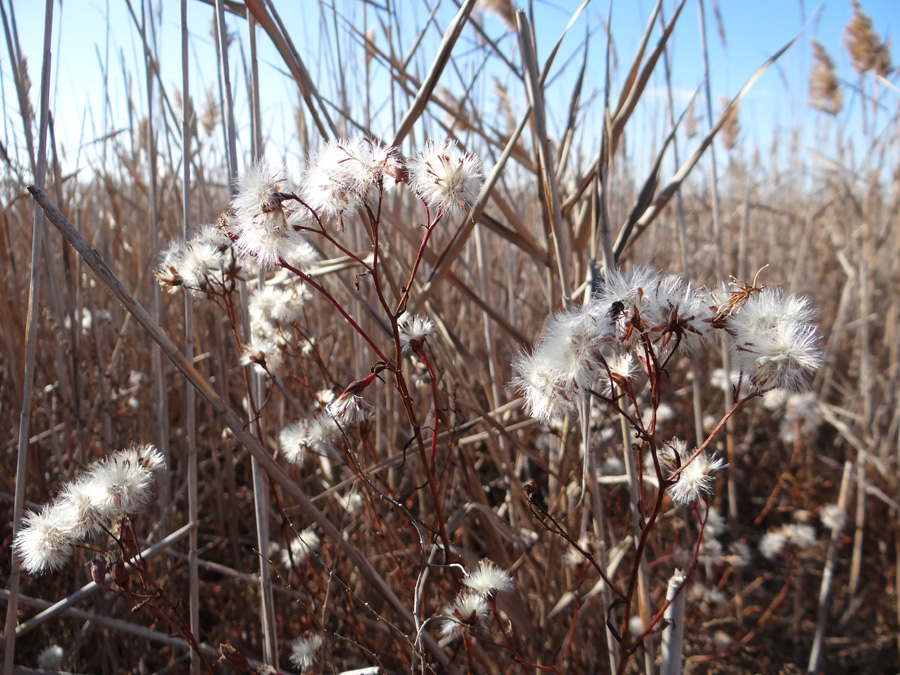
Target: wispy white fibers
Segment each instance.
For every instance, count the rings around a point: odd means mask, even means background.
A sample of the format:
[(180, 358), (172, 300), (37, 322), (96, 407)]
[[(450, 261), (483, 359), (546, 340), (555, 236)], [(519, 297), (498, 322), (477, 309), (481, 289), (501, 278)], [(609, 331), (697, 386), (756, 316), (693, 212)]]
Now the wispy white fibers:
[(780, 388), (791, 391), (806, 389), (808, 378), (821, 364), (822, 359), (815, 325), (811, 323), (814, 312), (805, 298), (784, 294), (780, 289), (766, 288), (748, 298), (739, 310), (729, 316), (726, 322), (726, 330), (733, 339), (732, 348), (736, 364), (744, 376), (758, 389)]
[(283, 257), (296, 249), (304, 240), (299, 230), (309, 215), (306, 209), (298, 208), (293, 201), (287, 200), (281, 190), (285, 178), (283, 166), (273, 167), (261, 161), (248, 168), (238, 181), (236, 195), (232, 203), (232, 215), (228, 220), (229, 234), (234, 238), (237, 249), (244, 255), (252, 255), (264, 266), (274, 266)]
[(142, 445), (122, 450), (94, 464), (77, 479), (64, 487), (57, 499), (44, 506), (40, 512), (31, 511), (25, 515), (24, 524), (17, 534), (14, 545), (25, 569), (32, 574), (59, 569), (71, 556), (75, 547), (121, 516), (137, 513), (153, 498), (150, 490), (155, 474), (164, 468), (164, 457), (151, 445)]
[(448, 140), (438, 144), (432, 141), (427, 141), (424, 149), (412, 157), (408, 163), (409, 177), (412, 187), (433, 213), (441, 212), (450, 215), (464, 211), (473, 203), (479, 192), (483, 181), (482, 167), (480, 159), (472, 153), (463, 153), (453, 141)]

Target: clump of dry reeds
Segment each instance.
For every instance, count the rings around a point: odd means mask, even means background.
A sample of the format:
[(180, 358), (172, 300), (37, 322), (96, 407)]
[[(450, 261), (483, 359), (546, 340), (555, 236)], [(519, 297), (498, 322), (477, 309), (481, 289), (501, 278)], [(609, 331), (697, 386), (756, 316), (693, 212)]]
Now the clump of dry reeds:
[[(657, 6), (624, 76), (598, 70), (590, 36), (566, 64), (509, 2), (496, 5), (508, 25), (490, 35), (470, 0), (449, 14), (443, 4), (412, 32), (405, 14), (367, 3), (365, 28), (330, 10), (320, 36), (332, 64), (312, 71), (272, 5), (250, 0), (255, 40), (272, 40), (299, 95), (292, 138), (265, 138), (308, 164), (331, 149), (329, 180), (306, 181), (273, 166), (242, 185), (259, 202), (231, 194), (235, 178), (260, 159), (266, 113), (236, 123), (235, 110), (256, 109), (247, 16), (225, 18), (223, 2), (212, 35), (222, 50), (196, 124), (185, 70), (180, 110), (130, 99), (123, 135), (104, 128), (100, 160), (71, 177), (44, 147), (17, 61), (17, 97), (33, 156), (48, 160), (47, 180), (30, 193), (15, 171), (4, 173), (1, 210), (0, 423), (19, 432), (19, 442), (4, 444), (0, 494), (6, 541), (23, 529), (18, 516), (78, 481), (81, 469), (131, 441), (159, 445), (167, 466), (153, 485), (159, 498), (119, 527), (93, 530), (89, 548), (65, 538), (67, 562), (39, 578), (16, 568), (2, 597), (10, 608), (4, 646), (9, 664), (98, 672), (146, 669), (203, 672), (522, 672), (873, 672), (899, 668), (896, 596), (882, 583), (900, 570), (897, 530), (900, 352), (899, 233), (892, 220), (899, 184), (883, 180), (877, 150), (858, 168), (845, 137), (837, 139), (829, 166), (812, 173), (798, 151), (784, 164), (745, 166), (742, 152), (732, 152), (717, 185), (694, 177), (718, 135), (734, 151), (746, 142), (732, 118), (747, 87), (723, 102), (719, 118), (671, 109), (663, 143), (644, 176), (623, 139), (683, 17), (660, 18)], [(439, 218), (434, 197), (473, 153), (483, 159), (483, 183), (461, 180)], [(411, 174), (392, 163), (448, 136)], [(353, 170), (379, 135), (391, 151), (366, 164), (369, 180)], [(193, 294), (154, 296), (156, 268), (167, 285)], [(54, 221), (30, 258), (42, 211)], [(595, 114), (604, 120), (596, 145), (583, 132)], [(789, 395), (769, 384), (800, 386), (806, 378), (811, 391)], [(145, 90), (166, 91), (150, 66)], [(272, 233), (297, 245), (287, 260)], [(243, 47), (237, 76), (226, 49)], [(737, 372), (724, 372), (718, 339)], [(808, 364), (784, 380), (783, 363)], [(777, 291), (778, 285), (805, 294), (807, 303)], [(40, 301), (27, 319), (29, 288)], [(0, 553), (5, 570), (13, 563), (9, 546)], [(820, 95), (840, 96), (834, 81)]]

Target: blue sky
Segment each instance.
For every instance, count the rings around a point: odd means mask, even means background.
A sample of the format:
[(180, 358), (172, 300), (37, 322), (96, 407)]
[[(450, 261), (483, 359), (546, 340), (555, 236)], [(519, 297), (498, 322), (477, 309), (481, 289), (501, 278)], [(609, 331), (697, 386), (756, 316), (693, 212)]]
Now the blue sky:
[[(849, 0), (811, 5), (804, 2), (719, 0), (725, 43), (718, 36), (711, 3), (707, 0), (706, 15), (714, 109), (719, 110), (719, 97), (732, 96), (770, 55), (799, 33), (801, 38), (756, 85), (741, 105), (742, 140), (747, 154), (754, 146), (766, 151), (776, 128), (786, 133), (800, 126), (809, 145), (825, 119), (807, 107), (807, 74), (811, 59), (809, 40), (813, 36), (827, 48), (843, 80), (856, 81), (840, 36), (852, 13)], [(104, 79), (100, 63), (109, 60), (110, 118), (106, 129), (121, 129), (127, 122), (125, 72), (130, 73), (132, 94), (139, 105), (138, 116), (145, 115), (146, 97), (140, 46), (125, 0), (69, 0), (55, 6), (53, 48), (54, 58), (52, 102), (60, 140), (65, 144), (67, 162), (74, 162), (79, 144), (102, 135)], [(269, 151), (294, 132), (293, 111), (298, 96), (267, 36), (259, 33), (263, 120), (270, 139)], [(332, 15), (318, 16), (319, 0), (276, 1), (285, 24), (322, 91), (329, 92), (334, 71), (319, 38), (321, 30), (333, 33)], [(671, 42), (676, 105), (683, 105), (703, 80), (696, 0), (688, 0)], [(629, 154), (639, 162), (647, 161), (666, 131), (664, 84), (660, 65), (626, 134)], [(215, 54), (210, 32), (212, 9), (198, 0), (188, 4), (192, 57), (190, 76), (195, 106), (203, 106), (205, 87), (216, 82)], [(587, 30), (593, 30), (585, 98), (593, 91), (602, 96), (605, 42), (600, 26), (608, 10), (607, 2), (594, 0), (569, 34), (556, 60), (556, 69), (577, 52)], [(614, 2), (611, 27), (620, 68), (614, 75), (614, 97), (654, 4), (648, 1)], [(34, 107), (39, 83), (44, 3), (33, 0), (13, 0), (22, 47), (28, 59)], [(158, 40), (163, 78), (170, 92), (181, 85), (179, 2), (167, 0), (155, 6), (163, 18)], [(539, 58), (542, 62), (567, 23), (577, 1), (535, 2)], [(1, 136), (6, 147), (15, 146), (20, 127), (9, 68), (6, 45), (1, 55), (6, 116)], [(862, 5), (881, 37), (892, 36), (900, 13), (898, 0), (865, 0)], [(579, 54), (548, 92), (552, 125), (564, 121)], [(455, 7), (449, 0), (443, 0), (436, 15), (438, 26), (428, 31), (417, 67), (424, 70)], [(401, 42), (406, 49), (427, 16), (426, 0), (401, 0), (403, 25), (410, 25)], [(346, 21), (359, 27), (376, 17), (372, 11), (364, 18), (359, 0), (335, 0)], [(840, 123), (849, 130), (859, 129), (858, 102), (846, 88)], [(601, 107), (598, 99), (582, 126), (585, 146), (591, 146)], [(345, 71), (351, 89), (361, 98), (361, 56)], [(448, 72), (441, 83), (457, 94), (475, 70), (458, 74)], [(488, 34), (497, 38), (508, 31), (498, 19), (488, 15), (483, 21)], [(476, 93), (490, 106), (495, 100), (489, 76)], [(382, 113), (373, 125), (377, 133), (389, 136), (390, 116)], [(230, 17), (230, 30), (240, 32), (246, 49), (246, 22)], [(239, 88), (237, 103), (240, 124), (245, 126), (246, 100)], [(354, 47), (342, 23), (341, 43), (348, 52)], [(896, 91), (887, 94), (886, 102), (895, 115), (898, 98)], [(456, 53), (472, 48), (472, 34), (467, 32)], [(301, 151), (294, 147), (280, 151), (299, 160)], [(499, 43), (511, 51), (516, 47), (509, 35)], [(664, 13), (670, 17), (674, 3), (666, 0)], [(378, 44), (387, 44), (381, 29), (376, 29)], [(238, 64), (239, 53), (232, 49), (232, 64)]]

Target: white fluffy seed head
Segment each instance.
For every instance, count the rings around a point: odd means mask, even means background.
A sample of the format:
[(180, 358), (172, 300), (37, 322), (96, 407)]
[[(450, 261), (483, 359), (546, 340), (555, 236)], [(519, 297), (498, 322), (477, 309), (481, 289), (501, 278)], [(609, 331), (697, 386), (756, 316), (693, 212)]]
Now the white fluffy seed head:
[(451, 604), (445, 607), (443, 614), (442, 634), (446, 637), (455, 636), (475, 627), (487, 618), (489, 611), (485, 597), (477, 593), (464, 592), (459, 594)]
[(808, 549), (814, 545), (816, 541), (816, 536), (815, 529), (809, 525), (797, 523), (790, 523), (783, 526), (782, 533), (787, 542), (802, 550)]
[(291, 541), (290, 550), (286, 549), (281, 549), (281, 561), (284, 567), (290, 569), (292, 559), (295, 567), (302, 567), (311, 555), (318, 551), (321, 543), (320, 538), (316, 532), (311, 528), (307, 528), (302, 531)]
[(316, 213), (321, 220), (329, 220), (337, 218), (336, 227), (341, 230), (343, 226), (342, 216), (345, 212), (352, 211), (361, 206), (365, 197), (364, 184), (360, 178), (360, 163), (357, 157), (360, 152), (360, 142), (343, 139), (339, 139), (329, 142), (311, 158), (304, 173), (302, 195), (304, 200)]
[(820, 513), (820, 517), (823, 525), (833, 531), (839, 531), (843, 529), (846, 521), (846, 514), (844, 509), (837, 504), (830, 504), (823, 507)]
[(617, 269), (612, 269), (607, 272), (602, 288), (592, 300), (599, 310), (616, 319), (619, 340), (632, 344), (637, 338), (637, 331), (629, 327), (634, 319), (649, 313), (652, 321), (653, 309), (648, 306), (648, 296), (659, 284), (659, 274), (647, 268), (636, 267), (627, 273)]
[(819, 348), (816, 328), (810, 321), (814, 313), (806, 299), (784, 294), (778, 289), (766, 288), (750, 297), (739, 310), (728, 317), (725, 323), (726, 329), (733, 339), (732, 350), (737, 366), (754, 387), (760, 390), (779, 388), (791, 391), (799, 391), (806, 388), (809, 376), (821, 365), (822, 357)]
[(779, 433), (780, 438), (786, 443), (793, 443), (802, 438), (812, 435), (820, 425), (820, 416), (816, 392), (790, 393), (785, 404), (785, 411)]
[(683, 505), (690, 505), (698, 499), (708, 500), (712, 497), (716, 473), (727, 466), (722, 459), (707, 455), (705, 451), (685, 465), (693, 453), (687, 450), (686, 444), (681, 441), (674, 440), (660, 450), (659, 457), (664, 473), (670, 475), (681, 467), (681, 471), (675, 478), (675, 482), (668, 486), (666, 490), (674, 502)]
[(778, 556), (784, 548), (786, 541), (785, 537), (779, 530), (774, 530), (766, 533), (761, 539), (759, 543), (760, 553), (766, 558), (770, 560)]
[(478, 567), (461, 582), (475, 593), (487, 597), (499, 593), (511, 591), (514, 586), (513, 580), (507, 572), (489, 560), (484, 559), (479, 562)]
[(514, 369), (520, 374), (511, 383), (524, 396), (527, 413), (533, 418), (546, 422), (558, 421), (565, 417), (573, 415), (576, 410), (576, 392), (559, 381), (558, 375), (539, 353), (528, 354), (524, 353), (518, 356), (513, 364)]
[(408, 355), (414, 351), (434, 330), (434, 323), (426, 317), (404, 314), (398, 321), (398, 327), (402, 353)]
[(333, 401), (326, 406), (325, 411), (338, 423), (342, 425), (347, 425), (365, 421), (374, 407), (361, 396), (345, 391)]
[(92, 465), (75, 481), (65, 486), (57, 499), (46, 505), (40, 513), (28, 512), (16, 536), (14, 547), (25, 569), (32, 574), (60, 568), (72, 555), (74, 547), (120, 516), (139, 512), (151, 499), (150, 488), (155, 473), (163, 469), (165, 465), (163, 456), (151, 444), (124, 449)]
[(25, 570), (33, 574), (37, 574), (58, 569), (71, 557), (77, 539), (68, 528), (69, 515), (51, 503), (39, 513), (30, 510), (25, 516), (22, 525), (17, 533), (14, 544), (14, 549)]
[(156, 472), (164, 468), (165, 464), (163, 457), (152, 444), (125, 449), (95, 464), (83, 480), (91, 491), (94, 507), (105, 509), (110, 517), (139, 512), (151, 499), (150, 487)]
[(447, 140), (439, 144), (427, 141), (424, 149), (409, 160), (408, 167), (410, 181), (415, 191), (434, 215), (439, 212), (450, 215), (464, 211), (473, 204), (480, 190), (483, 181), (481, 160), (471, 153), (463, 153), (453, 141)]
[(280, 370), (283, 362), (282, 353), (277, 344), (272, 338), (254, 334), (244, 347), (241, 357), (241, 365), (246, 366), (253, 365), (255, 371), (261, 374), (276, 373)]
[(290, 660), (293, 665), (302, 671), (306, 671), (312, 669), (315, 664), (318, 652), (324, 643), (323, 635), (318, 634), (308, 633), (295, 639), (291, 645), (291, 653)]
[(46, 670), (58, 670), (62, 666), (65, 653), (64, 649), (59, 645), (50, 645), (43, 648), (39, 653), (37, 657), (37, 662), (38, 668)]
[(238, 181), (237, 194), (232, 203), (232, 214), (228, 221), (229, 234), (235, 239), (235, 246), (242, 254), (254, 256), (262, 266), (274, 266), (286, 255), (297, 248), (303, 240), (299, 230), (308, 216), (306, 209), (287, 207), (281, 188), (285, 179), (283, 166), (273, 167), (261, 161), (249, 167)]

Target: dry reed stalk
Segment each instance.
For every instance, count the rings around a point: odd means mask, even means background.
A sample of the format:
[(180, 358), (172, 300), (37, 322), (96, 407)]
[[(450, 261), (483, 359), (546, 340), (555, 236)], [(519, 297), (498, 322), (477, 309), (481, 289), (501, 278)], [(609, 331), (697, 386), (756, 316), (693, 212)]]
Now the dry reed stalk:
[[(819, 597), (815, 634), (810, 654), (807, 672), (814, 673), (819, 671), (818, 665), (821, 657), (831, 597), (831, 591), (838, 550), (843, 530), (843, 526), (832, 529), (831, 538), (823, 571)], [(837, 504), (843, 517), (846, 513), (846, 508), (851, 482), (853, 463), (847, 460), (844, 465), (843, 475)]]
[(686, 594), (683, 588), (687, 579), (681, 570), (676, 569), (668, 583), (666, 598), (666, 602), (670, 603), (666, 609), (664, 617), (668, 624), (662, 633), (661, 656), (661, 664), (660, 671), (661, 675), (678, 675), (682, 672), (684, 627), (685, 617)]
[[(23, 394), (18, 428), (15, 493), (11, 536), (15, 539), (24, 509), (31, 415), (35, 368), (35, 358), (38, 334), (38, 322), (41, 272), (40, 253), (44, 248), (43, 213), (36, 208), (33, 215), (32, 244), (27, 317), (25, 330), (26, 354), (24, 363)], [(43, 49), (44, 61), (42, 65), (40, 114), (37, 156), (32, 155), (35, 185), (42, 186), (45, 179), (51, 60), (50, 40), (52, 35), (53, 1), (48, 0), (45, 4)], [(13, 548), (8, 585), (10, 596), (7, 606), (3, 668), (4, 675), (11, 675), (14, 668), (17, 616), (21, 571), (17, 553)], [(25, 124), (26, 137), (31, 137), (30, 128)], [(20, 103), (24, 92), (19, 91)], [(23, 120), (28, 117), (23, 109)]]
[[(263, 631), (264, 657), (267, 663), (278, 664), (278, 653), (272, 590), (272, 581), (268, 563), (263, 557), (268, 550), (269, 530), (268, 488), (255, 455), (251, 460), (254, 511), (259, 558), (260, 578), (260, 620)], [(236, 143), (236, 130), (231, 89), (231, 79), (228, 58), (228, 40), (223, 1), (216, 0), (216, 34), (219, 60), (218, 65), (224, 96), (223, 105), (225, 125), (229, 152), (228, 174), (233, 198), (238, 177)], [(244, 375), (247, 386), (246, 397), (257, 435), (262, 443), (265, 439), (263, 425), (258, 411), (262, 399), (259, 379), (248, 364), (244, 369)], [(247, 283), (240, 279), (238, 286), (240, 301), (240, 325), (242, 337), (246, 343), (250, 340), (250, 325)]]
[[(339, 136), (337, 130), (329, 115), (303, 61), (300, 57), (272, 4), (267, 4), (258, 0), (247, 0), (246, 7), (270, 38), (287, 66), (299, 87), (304, 102), (322, 138), (328, 141), (329, 133), (333, 137)], [(272, 15), (268, 14), (271, 9)]]
[[(711, 143), (709, 147), (709, 166), (712, 197), (711, 203), (716, 259), (715, 271), (717, 280), (726, 278), (720, 205), (718, 181), (718, 168), (716, 160), (715, 145)], [(713, 128), (712, 100), (705, 18), (705, 9), (703, 0), (698, 0), (698, 12), (699, 30), (703, 67), (707, 123)], [(727, 475), (728, 515), (733, 528), (739, 520), (736, 487), (736, 472), (732, 470)], [(730, 466), (735, 468), (734, 439), (734, 423), (729, 419), (725, 426), (726, 457)], [(734, 100), (724, 107), (717, 124), (719, 132), (723, 133), (733, 118), (738, 102)], [(730, 356), (724, 335), (721, 341), (721, 357), (722, 369), (726, 374), (730, 373)], [(731, 387), (723, 387), (724, 397), (724, 410), (730, 410), (734, 402)]]
[[(160, 250), (157, 188), (158, 178), (157, 135), (156, 129), (157, 107), (154, 96), (155, 82), (152, 51), (155, 43), (147, 31), (152, 30), (152, 17), (148, 28), (147, 16), (153, 13), (152, 0), (141, 4), (141, 19), (139, 31), (144, 47), (144, 56), (147, 114), (146, 155), (149, 166), (148, 193), (149, 210), (148, 215), (149, 245), (148, 258), (155, 261)], [(169, 430), (167, 384), (159, 347), (151, 344), (151, 376), (154, 382), (155, 401), (154, 405), (155, 441), (167, 464), (171, 465), (171, 454), (169, 444)], [(158, 480), (159, 500), (163, 530), (169, 530), (171, 514), (171, 476), (165, 475)], [(161, 290), (158, 284), (150, 282), (151, 317), (159, 324), (161, 315)]]
[[(688, 138), (692, 137), (686, 127), (691, 118), (691, 112), (697, 96), (692, 97), (688, 107), (679, 118), (679, 122), (675, 120), (674, 100), (668, 46), (662, 53), (666, 85), (667, 107), (669, 126), (673, 129), (681, 126)], [(703, 414), (702, 393), (703, 371), (699, 355), (694, 353), (691, 357), (693, 380), (691, 384), (695, 439), (699, 442), (703, 435), (702, 418)], [(687, 228), (683, 197), (680, 190), (675, 194), (676, 220), (683, 277), (693, 279), (690, 257), (688, 253)], [(677, 136), (672, 136), (673, 158), (676, 166), (680, 166), (680, 156)], [(662, 28), (665, 24), (664, 13), (661, 8), (659, 19)], [(685, 126), (679, 123), (685, 121)]]
[[(147, 640), (153, 643), (186, 649), (191, 649), (190, 644), (184, 639), (123, 620), (71, 607), (64, 609), (63, 615), (74, 618), (88, 626), (92, 624)], [(50, 608), (51, 602), (25, 596), (19, 596), (23, 605), (43, 609)], [(220, 653), (218, 649), (202, 642), (199, 646), (205, 655), (214, 658), (219, 657)], [(48, 671), (44, 669), (32, 670), (17, 666), (14, 672), (19, 675), (30, 672), (45, 675)], [(10, 596), (9, 591), (0, 588), (0, 599), (9, 600)], [(263, 665), (260, 661), (248, 659), (249, 663), (257, 668)]]
[[(190, 383), (185, 383), (185, 439), (187, 448), (187, 478), (188, 523), (191, 527), (188, 545), (188, 603), (189, 629), (199, 643), (201, 634), (199, 590), (200, 592), (198, 546), (199, 542), (198, 465), (197, 430), (195, 392)], [(191, 164), (192, 160), (191, 131), (195, 115), (189, 91), (189, 35), (187, 21), (187, 0), (180, 1), (181, 24), (181, 53), (183, 101), (181, 126), (182, 156), (182, 235), (187, 242), (190, 234), (191, 213)], [(193, 333), (194, 321), (192, 300), (189, 294), (184, 295), (184, 355), (187, 362), (194, 363)], [(201, 658), (191, 649), (191, 675), (198, 675), (201, 671)]]
[[(572, 260), (571, 234), (567, 226), (563, 223), (559, 187), (550, 148), (546, 125), (546, 114), (542, 85), (539, 80), (534, 33), (523, 11), (518, 10), (516, 14), (519, 43), (527, 92), (532, 114), (532, 128), (538, 161), (539, 186), (543, 199), (542, 204), (545, 216), (545, 227), (555, 254), (561, 304), (566, 307), (570, 287), (566, 271)], [(551, 307), (557, 305), (554, 300)]]
[[(58, 601), (16, 628), (16, 636), (19, 637), (27, 633), (67, 610), (102, 588), (97, 582), (91, 581), (66, 597)], [(177, 542), (192, 530), (192, 526), (188, 524), (171, 533), (156, 543), (144, 549), (127, 561), (128, 564), (134, 564), (153, 557), (158, 553), (163, 552), (169, 547)]]
[[(679, 190), (696, 164), (710, 146), (725, 121), (724, 111), (687, 159), (683, 162), (665, 187), (658, 191), (657, 195), (652, 204), (647, 208), (636, 222), (633, 236), (629, 237), (627, 241), (617, 241), (616, 248), (617, 257), (621, 257), (624, 253), (630, 249)], [(731, 105), (735, 104), (743, 98), (763, 73), (789, 49), (799, 36), (795, 36), (772, 56), (767, 59), (747, 81), (735, 97), (731, 99)]]
[[(340, 532), (321, 510), (315, 507), (303, 491), (275, 461), (256, 436), (247, 429), (246, 423), (213, 388), (207, 379), (194, 368), (193, 364), (186, 360), (182, 352), (169, 338), (159, 325), (154, 323), (147, 312), (121, 282), (100, 255), (71, 225), (39, 188), (30, 185), (29, 191), (54, 226), (82, 257), (98, 278), (115, 296), (125, 309), (159, 346), (170, 361), (203, 397), (214, 413), (234, 434), (272, 480), (289, 497), (294, 500), (303, 515), (321, 528), (323, 532), (350, 560), (365, 580), (369, 582), (399, 616), (411, 626), (416, 625), (412, 614), (354, 544), (342, 537)], [(426, 647), (440, 664), (446, 665), (449, 659), (429, 634), (422, 637)]]
[[(631, 518), (632, 537), (637, 550), (642, 539), (642, 534), (646, 525), (641, 508), (644, 503), (643, 492), (643, 485), (639, 483), (636, 453), (632, 449), (630, 427), (625, 417), (620, 415), (620, 425), (623, 455)], [(634, 563), (637, 567), (637, 588), (638, 608), (643, 630), (648, 630), (652, 617), (651, 590), (647, 562), (643, 555)], [(644, 640), (644, 675), (652, 675), (654, 671), (655, 649), (655, 640), (653, 635), (647, 635)], [(631, 617), (625, 616), (622, 622), (626, 628)], [(617, 672), (621, 672), (621, 665), (628, 661), (623, 659)]]
[(451, 53), (477, 0), (465, 0), (461, 5), (456, 15), (446, 29), (440, 45), (428, 72), (411, 105), (399, 123), (391, 143), (394, 147), (399, 147), (424, 111), (450, 58)]

